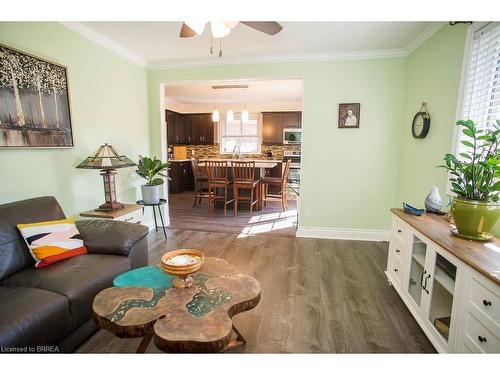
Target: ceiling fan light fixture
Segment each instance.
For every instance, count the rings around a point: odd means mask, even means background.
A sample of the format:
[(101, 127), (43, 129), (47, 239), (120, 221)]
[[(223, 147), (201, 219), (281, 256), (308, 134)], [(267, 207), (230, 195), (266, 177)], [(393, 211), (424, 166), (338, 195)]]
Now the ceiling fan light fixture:
[(237, 26), (239, 22), (237, 21), (227, 21), (223, 22), (226, 27), (230, 29), (232, 29)]
[(212, 114), (212, 121), (215, 122), (219, 122), (220, 118), (220, 115), (218, 110), (216, 109), (215, 108)]
[(214, 38), (222, 38), (228, 35), (231, 31), (232, 30), (228, 27), (227, 27), (225, 23), (220, 21), (211, 21), (210, 24), (212, 34)]
[(207, 22), (205, 21), (185, 21), (185, 24), (194, 31), (197, 35), (201, 35), (203, 32), (205, 28)]
[(230, 108), (227, 112), (226, 117), (226, 122), (233, 122), (234, 120), (234, 115), (232, 110)]

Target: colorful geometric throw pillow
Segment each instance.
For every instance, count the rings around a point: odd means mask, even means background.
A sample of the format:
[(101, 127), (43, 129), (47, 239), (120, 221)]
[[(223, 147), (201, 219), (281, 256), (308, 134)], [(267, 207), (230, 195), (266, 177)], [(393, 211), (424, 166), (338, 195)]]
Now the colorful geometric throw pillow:
[(50, 221), (26, 224), (18, 224), (17, 226), (25, 240), (32, 255), (36, 262), (36, 268), (42, 268), (57, 262), (76, 256), (85, 254), (88, 252), (86, 247), (84, 246), (82, 237), (77, 229), (73, 219), (63, 219), (65, 220)]

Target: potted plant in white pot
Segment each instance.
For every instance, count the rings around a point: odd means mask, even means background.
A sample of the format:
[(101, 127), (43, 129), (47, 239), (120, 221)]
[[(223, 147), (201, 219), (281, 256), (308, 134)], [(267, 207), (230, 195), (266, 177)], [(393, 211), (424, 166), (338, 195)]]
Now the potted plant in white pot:
[(160, 202), (160, 190), (161, 186), (164, 182), (163, 178), (167, 178), (169, 177), (161, 172), (168, 171), (170, 164), (169, 162), (164, 163), (155, 157), (152, 158), (139, 156), (140, 158), (136, 172), (142, 178), (146, 179), (146, 184), (141, 186), (143, 200), (145, 204), (156, 204)]
[(491, 229), (497, 221), (500, 215), (499, 193), (500, 189), (500, 156), (499, 152), (500, 120), (495, 124), (493, 129), (483, 130), (478, 130), (473, 120), (459, 120), (456, 125), (462, 127), (462, 133), (467, 137), (460, 143), (466, 147), (466, 152), (459, 153), (458, 157), (452, 154), (446, 154), (444, 158), (445, 165), (438, 166), (448, 170), (450, 175), (451, 189), (456, 195), (453, 200), (451, 212), (457, 228), (457, 235), (468, 239), (479, 240), (487, 240), (492, 238)]

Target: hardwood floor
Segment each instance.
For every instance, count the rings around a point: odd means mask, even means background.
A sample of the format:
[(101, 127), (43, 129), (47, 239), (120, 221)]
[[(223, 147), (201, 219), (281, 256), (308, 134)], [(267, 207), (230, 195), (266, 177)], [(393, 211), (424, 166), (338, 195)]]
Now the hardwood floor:
[[(166, 251), (183, 247), (202, 249), (206, 255), (223, 258), (238, 267), (240, 272), (252, 275), (260, 281), (262, 288), (262, 298), (260, 304), (253, 310), (237, 315), (233, 319), (235, 325), (247, 341), (246, 345), (233, 351), (241, 353), (419, 353), (436, 352), (393, 288), (389, 286), (383, 272), (386, 265), (387, 243), (314, 239), (277, 236), (239, 236), (238, 234), (168, 229), (168, 241), (164, 240), (162, 232), (149, 234), (150, 263), (155, 264)], [(141, 339), (120, 339), (106, 331), (100, 330), (79, 348), (78, 352), (109, 353), (134, 353)], [(160, 351), (151, 343), (147, 352), (154, 353)]]
[(208, 217), (208, 204), (206, 199), (203, 199), (201, 204), (193, 208), (194, 192), (185, 192), (178, 194), (169, 194), (170, 224), (169, 228), (189, 230), (197, 230), (213, 232), (238, 233), (244, 235), (252, 235), (257, 234), (262, 235), (295, 237), (297, 222), (297, 206), (295, 200), (289, 200), (289, 209), (285, 212), (282, 211), (280, 202), (268, 202), (267, 206), (262, 211), (254, 212), (251, 217), (248, 210), (248, 203), (244, 204), (240, 204), (237, 216), (233, 216), (233, 208), (232, 203), (228, 208), (228, 216), (223, 216), (223, 209), (217, 209), (212, 217)]

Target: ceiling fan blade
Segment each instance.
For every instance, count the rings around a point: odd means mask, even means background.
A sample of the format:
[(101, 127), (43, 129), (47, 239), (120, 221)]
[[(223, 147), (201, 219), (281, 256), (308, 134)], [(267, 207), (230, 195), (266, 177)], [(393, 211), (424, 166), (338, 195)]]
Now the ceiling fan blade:
[(240, 23), (244, 24), (247, 26), (269, 35), (274, 35), (278, 33), (282, 30), (282, 26), (278, 23), (273, 21), (240, 21)]
[(183, 22), (180, 32), (179, 37), (184, 38), (188, 38), (197, 35), (195, 31), (193, 30)]

